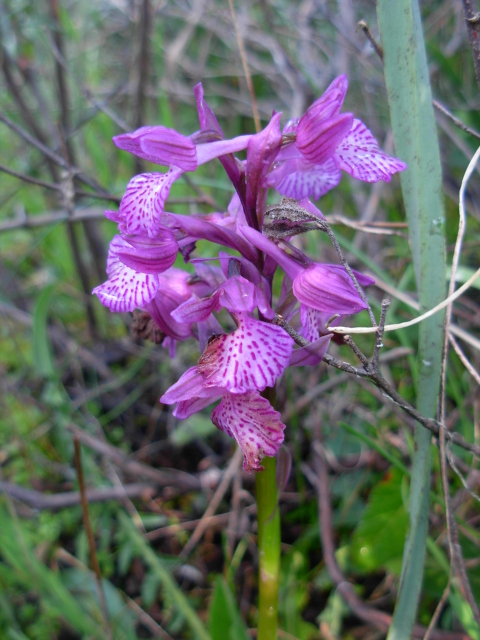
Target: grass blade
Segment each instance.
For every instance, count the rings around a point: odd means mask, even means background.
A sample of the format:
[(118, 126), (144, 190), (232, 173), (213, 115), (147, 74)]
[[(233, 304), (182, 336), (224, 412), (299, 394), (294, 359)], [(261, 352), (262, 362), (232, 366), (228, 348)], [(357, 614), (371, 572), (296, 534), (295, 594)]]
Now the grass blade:
[[(440, 156), (435, 124), (426, 55), (419, 9), (417, 0), (379, 0), (377, 6), (378, 22), (384, 50), (385, 76), (397, 155), (408, 163), (408, 170), (401, 175), (402, 191), (409, 227), (414, 267), (422, 312), (433, 307), (445, 298), (445, 266), (444, 215)], [(405, 548), (398, 596), (388, 640), (401, 640), (410, 638), (421, 590), (428, 522), (431, 435), (418, 424), (416, 430), (409, 503), (410, 529)], [(420, 325), (419, 336), (417, 407), (423, 415), (431, 417), (435, 415), (439, 385), (443, 339), (443, 314), (437, 314)]]
[(134, 526), (131, 521), (125, 514), (120, 514), (121, 523), (124, 530), (136, 548), (139, 555), (142, 559), (152, 570), (158, 578), (163, 588), (180, 613), (183, 615), (186, 621), (196, 638), (203, 640), (211, 640), (210, 635), (202, 622), (190, 604), (187, 598), (178, 586), (168, 570), (152, 548)]

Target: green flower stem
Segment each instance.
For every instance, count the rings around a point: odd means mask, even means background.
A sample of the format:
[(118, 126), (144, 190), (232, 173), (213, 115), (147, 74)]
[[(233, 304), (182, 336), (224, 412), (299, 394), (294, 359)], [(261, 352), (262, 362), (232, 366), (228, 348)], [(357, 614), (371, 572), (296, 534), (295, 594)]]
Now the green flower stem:
[(280, 550), (281, 546), (280, 523), (280, 513), (278, 508), (276, 474), (276, 458), (265, 457), (262, 462), (266, 469), (256, 474), (256, 488), (259, 562), (259, 614), (257, 640), (275, 640), (277, 636), (278, 601), (280, 569)]

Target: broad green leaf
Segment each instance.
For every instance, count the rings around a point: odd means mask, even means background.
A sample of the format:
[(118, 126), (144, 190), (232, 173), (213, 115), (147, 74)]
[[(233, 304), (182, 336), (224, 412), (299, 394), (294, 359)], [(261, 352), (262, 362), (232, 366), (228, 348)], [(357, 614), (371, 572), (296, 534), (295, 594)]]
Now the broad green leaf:
[[(445, 251), (441, 164), (432, 103), (428, 69), (419, 8), (417, 0), (379, 0), (377, 6), (378, 21), (384, 52), (385, 76), (397, 155), (408, 164), (408, 169), (401, 174), (402, 191), (409, 227), (409, 232), (421, 311), (430, 309), (445, 297)], [(411, 635), (421, 590), (428, 522), (430, 471), (430, 433), (418, 424), (416, 429), (409, 502), (410, 529), (405, 548), (397, 601), (388, 640), (407, 640)], [(436, 411), (443, 341), (443, 314), (439, 313), (423, 322), (419, 327), (418, 364), (418, 390), (417, 407), (422, 414), (428, 417), (434, 416)]]
[(221, 576), (217, 576), (216, 582), (210, 607), (209, 614), (209, 621), (208, 625), (212, 640), (248, 640), (248, 633), (242, 620), (233, 594), (226, 580)]
[(392, 469), (374, 488), (370, 494), (369, 502), (354, 533), (351, 546), (351, 560), (364, 570), (371, 571), (385, 567), (398, 574), (400, 570), (405, 536), (408, 525), (408, 514), (404, 504), (402, 493), (402, 483), (405, 476), (397, 469)]

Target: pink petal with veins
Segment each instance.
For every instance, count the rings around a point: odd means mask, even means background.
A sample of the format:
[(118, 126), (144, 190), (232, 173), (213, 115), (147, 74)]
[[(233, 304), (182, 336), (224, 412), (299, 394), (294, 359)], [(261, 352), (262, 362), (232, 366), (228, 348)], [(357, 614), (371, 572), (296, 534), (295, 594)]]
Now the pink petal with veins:
[(117, 253), (130, 246), (121, 236), (115, 236), (110, 245), (107, 263), (107, 272), (109, 279), (104, 283), (96, 287), (92, 293), (98, 296), (99, 300), (113, 312), (130, 312), (137, 308), (142, 308), (153, 299), (158, 289), (158, 275), (138, 273), (121, 262)]
[(194, 398), (202, 398), (211, 397), (217, 394), (220, 396), (224, 389), (217, 390), (213, 388), (206, 388), (204, 384), (204, 379), (199, 371), (197, 365), (189, 369), (181, 376), (179, 380), (166, 391), (160, 399), (160, 402), (167, 404), (172, 404)]
[(328, 160), (333, 154), (335, 150), (351, 129), (353, 121), (353, 114), (349, 113), (345, 113), (336, 115), (326, 120), (312, 119), (307, 119), (305, 115), (300, 121), (297, 128), (297, 133), (296, 144), (298, 149), (307, 161), (316, 164), (322, 164)]
[(171, 231), (162, 225), (159, 225), (159, 236), (155, 239), (139, 235), (131, 237), (125, 238), (127, 244), (124, 249), (118, 251), (117, 255), (123, 264), (141, 273), (159, 274), (169, 269), (175, 261), (178, 251), (178, 245)]
[(245, 314), (237, 314), (236, 319), (238, 327), (232, 334), (219, 336), (211, 340), (198, 362), (197, 368), (203, 377), (205, 387), (221, 387), (233, 393), (243, 393), (253, 390), (261, 391), (268, 386), (272, 386), (288, 365), (292, 351), (293, 339), (280, 327), (254, 319)]
[(194, 171), (197, 167), (196, 146), (189, 138), (172, 129), (161, 125), (142, 127), (134, 132), (122, 134), (114, 137), (113, 142), (118, 147), (155, 164), (178, 167), (185, 171)]
[(172, 184), (184, 171), (174, 168), (163, 174), (155, 173), (140, 174), (130, 180), (120, 205), (120, 214), (125, 216), (128, 234), (146, 234), (151, 238), (155, 238), (158, 234), (160, 227), (161, 217), (164, 210), (164, 206)]
[(342, 75), (333, 80), (322, 96), (315, 101), (307, 110), (302, 118), (314, 119), (312, 118), (325, 119), (338, 114), (343, 103), (348, 87), (348, 80), (345, 74)]
[(257, 392), (252, 392), (240, 395), (228, 393), (224, 395), (220, 404), (213, 410), (211, 418), (216, 427), (235, 439), (244, 454), (244, 470), (248, 472), (255, 471), (261, 471), (263, 468), (260, 463), (264, 456), (275, 457), (284, 439), (284, 430), (285, 426), (280, 419), (280, 413), (274, 410), (270, 403)]
[(357, 179), (368, 182), (384, 181), (389, 183), (392, 174), (406, 169), (407, 165), (399, 159), (389, 156), (382, 151), (373, 135), (360, 120), (355, 119), (351, 130), (335, 151), (334, 158), (338, 167)]
[(345, 269), (337, 265), (314, 263), (302, 271), (293, 281), (293, 291), (298, 300), (305, 305), (326, 313), (351, 315), (359, 312), (367, 307), (361, 298)]
[(267, 185), (275, 188), (279, 194), (299, 200), (310, 197), (317, 200), (330, 190), (337, 186), (341, 178), (341, 172), (331, 158), (324, 163), (319, 165), (313, 164), (302, 159), (298, 158), (293, 160), (289, 160), (268, 174), (266, 181)]
[(178, 419), (184, 419), (208, 406), (222, 397), (221, 393), (214, 394), (210, 397), (202, 398), (197, 397), (182, 401), (179, 402), (173, 412), (174, 417)]

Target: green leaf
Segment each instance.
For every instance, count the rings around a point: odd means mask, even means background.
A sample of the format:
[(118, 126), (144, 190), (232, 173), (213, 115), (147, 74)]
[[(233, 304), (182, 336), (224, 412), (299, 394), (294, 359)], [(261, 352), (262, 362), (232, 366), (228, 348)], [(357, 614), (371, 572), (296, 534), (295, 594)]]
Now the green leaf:
[(205, 438), (213, 433), (217, 431), (210, 418), (201, 414), (195, 414), (180, 423), (173, 432), (170, 438), (175, 445), (181, 447), (186, 445), (196, 438)]
[(472, 640), (480, 640), (480, 630), (474, 618), (470, 605), (454, 590), (452, 590), (449, 595), (449, 601), (456, 616)]
[(32, 549), (22, 531), (20, 525), (6, 510), (2, 509), (0, 513), (0, 520), (3, 524), (0, 528), (0, 555), (4, 563), (12, 567), (15, 572), (15, 578), (22, 587), (29, 590), (33, 588), (41, 597), (44, 606), (50, 611), (53, 616), (62, 618), (76, 631), (99, 640), (104, 637), (104, 632), (100, 610), (96, 606), (96, 611), (86, 611), (69, 592), (60, 575), (45, 567), (35, 556)]
[(233, 594), (227, 582), (223, 576), (217, 576), (214, 590), (209, 612), (209, 621), (208, 626), (212, 640), (248, 640), (249, 636), (242, 620)]
[[(456, 271), (455, 278), (456, 282), (463, 284), (470, 278), (474, 275), (476, 269), (464, 266), (459, 266)], [(480, 290), (480, 279), (476, 279), (471, 285), (471, 287), (475, 288)], [(447, 267), (447, 277), (450, 278), (451, 274), (451, 267)]]
[[(408, 221), (413, 261), (419, 295), (421, 311), (430, 309), (443, 299), (445, 294), (445, 266), (444, 213), (440, 156), (434, 118), (426, 55), (419, 9), (417, 0), (378, 0), (377, 11), (380, 33), (384, 50), (385, 77), (390, 107), (392, 125), (397, 155), (408, 164), (408, 169), (401, 174), (402, 192)], [(404, 552), (403, 564), (397, 601), (387, 640), (407, 640), (411, 635), (421, 590), (428, 522), (430, 472), (430, 433), (418, 424), (416, 429), (409, 502), (410, 529)], [(433, 417), (436, 411), (443, 343), (443, 314), (439, 313), (421, 323), (419, 330), (418, 383), (417, 409), (426, 417)]]
[(55, 284), (44, 289), (36, 301), (34, 312), (33, 337), (33, 341), (34, 363), (36, 372), (40, 376), (48, 378), (52, 378), (55, 373), (55, 368), (48, 331), (48, 315), (50, 307), (55, 291)]
[(163, 588), (165, 595), (169, 598), (176, 609), (183, 617), (196, 637), (202, 640), (211, 640), (210, 636), (202, 622), (190, 604), (187, 598), (176, 583), (165, 565), (134, 525), (126, 514), (120, 513), (119, 520), (126, 535), (133, 545), (137, 556), (141, 557), (143, 561), (147, 564), (158, 579)]
[(351, 548), (351, 560), (366, 571), (373, 571), (381, 567), (385, 567), (398, 574), (400, 571), (404, 542), (408, 524), (408, 514), (405, 507), (402, 492), (402, 483), (405, 477), (398, 469), (393, 469), (386, 474), (382, 481), (378, 483), (370, 493), (369, 502), (354, 533)]

